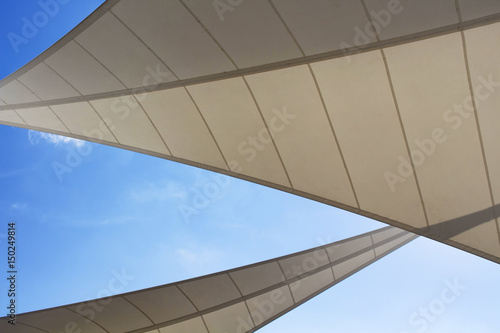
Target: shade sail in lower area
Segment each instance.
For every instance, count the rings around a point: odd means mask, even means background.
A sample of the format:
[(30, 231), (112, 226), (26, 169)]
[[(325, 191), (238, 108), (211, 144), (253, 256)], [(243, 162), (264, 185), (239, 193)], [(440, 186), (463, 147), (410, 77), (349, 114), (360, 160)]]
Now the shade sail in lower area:
[[(431, 238), (500, 263), (500, 157), (497, 146), (500, 141), (500, 2), (493, 0), (254, 0), (250, 1), (222, 0), (108, 0), (70, 33), (23, 68), (0, 82), (0, 123), (84, 139), (192, 165), (265, 185), (351, 211)], [(55, 176), (63, 176), (66, 169), (58, 168)]]
[(29, 333), (48, 332), (52, 333), (67, 332), (98, 333), (233, 333), (253, 332), (367, 266), (416, 238), (418, 236), (394, 227), (387, 227), (354, 237), (293, 254), (246, 266), (189, 280), (115, 296), (18, 315), (15, 327), (7, 322), (9, 318), (5, 317), (0, 320), (1, 332)]

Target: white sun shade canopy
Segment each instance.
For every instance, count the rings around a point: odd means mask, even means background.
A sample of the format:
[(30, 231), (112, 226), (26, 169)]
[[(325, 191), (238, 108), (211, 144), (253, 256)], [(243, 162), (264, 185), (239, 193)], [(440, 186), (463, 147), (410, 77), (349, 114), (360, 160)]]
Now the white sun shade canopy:
[(0, 83), (0, 123), (44, 131), (106, 144), (208, 169), (275, 188), (351, 211), (440, 241), (500, 263), (499, 207), (500, 203), (500, 37), (500, 1), (490, 0), (235, 0), (109, 0), (51, 48)]
[(0, 328), (1, 332), (26, 333), (56, 333), (65, 332), (98, 333), (234, 333), (253, 332), (274, 320), (416, 238), (416, 235), (394, 227), (387, 227), (372, 232), (286, 256), (250, 265), (189, 280), (124, 294), (17, 315), (15, 326), (8, 323), (9, 317), (0, 318)]

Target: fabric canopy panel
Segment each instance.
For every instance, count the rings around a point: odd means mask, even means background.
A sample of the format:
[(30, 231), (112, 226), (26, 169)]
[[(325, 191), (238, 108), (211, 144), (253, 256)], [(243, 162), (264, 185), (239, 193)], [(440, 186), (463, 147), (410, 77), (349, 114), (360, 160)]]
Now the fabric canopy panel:
[(286, 191), (373, 218), (431, 238), (500, 263), (500, 157), (495, 146), (499, 141), (500, 113), (495, 109), (500, 102), (500, 2), (492, 0), (329, 0), (218, 0), (214, 1), (196, 0), (110, 0), (42, 55), (0, 83), (0, 123), (44, 131), (102, 143), (204, 168)]
[(7, 323), (8, 317), (1, 318), (0, 325), (2, 332), (30, 333), (45, 332), (53, 333), (64, 332), (100, 333), (196, 333), (253, 332), (374, 262), (411, 241), (418, 236), (394, 227), (387, 227), (375, 231), (301, 252), (247, 266), (189, 280), (111, 297), (18, 315), (15, 327)]

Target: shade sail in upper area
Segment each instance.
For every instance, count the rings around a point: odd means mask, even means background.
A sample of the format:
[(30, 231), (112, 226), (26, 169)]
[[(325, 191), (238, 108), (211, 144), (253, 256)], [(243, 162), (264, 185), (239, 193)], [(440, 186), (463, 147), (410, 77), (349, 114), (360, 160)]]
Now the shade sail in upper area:
[(108, 1), (50, 49), (0, 83), (0, 122), (102, 143), (204, 168), (286, 191), (382, 221), (440, 241), (500, 263), (500, 157), (497, 147), (500, 137), (500, 1), (490, 0), (312, 0), (140, 0)]
[(235, 333), (253, 332), (336, 284), (416, 238), (414, 234), (392, 227), (387, 227), (354, 237), (297, 253), (250, 265), (185, 281), (100, 299), (17, 315), (16, 326), (9, 324), (7, 316), (0, 319), (1, 332), (32, 333), (50, 332), (115, 333)]

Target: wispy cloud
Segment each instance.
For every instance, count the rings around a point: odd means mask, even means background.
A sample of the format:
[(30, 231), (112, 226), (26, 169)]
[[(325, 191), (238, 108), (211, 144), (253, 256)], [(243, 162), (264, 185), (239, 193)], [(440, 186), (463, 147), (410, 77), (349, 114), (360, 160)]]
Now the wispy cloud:
[(85, 141), (73, 138), (71, 138), (54, 134), (46, 133), (32, 130), (28, 130), (28, 139), (32, 145), (36, 145), (42, 141), (55, 145), (70, 144), (76, 147), (80, 147), (85, 145)]
[(216, 249), (198, 246), (194, 247), (186, 248), (177, 248), (175, 251), (176, 256), (178, 259), (179, 263), (192, 273), (197, 274), (201, 272), (204, 272), (209, 269), (214, 267), (218, 267), (224, 260), (225, 254), (221, 251)]
[(105, 217), (101, 217), (89, 219), (72, 219), (69, 217), (62, 217), (58, 219), (60, 224), (65, 226), (74, 227), (84, 228), (93, 227), (99, 227), (107, 225), (133, 223), (138, 221), (137, 217), (129, 216), (119, 216), (117, 217), (111, 217), (109, 218)]
[(20, 210), (25, 210), (27, 208), (27, 204), (26, 203), (22, 203), (16, 202), (10, 205), (11, 209)]
[(172, 181), (166, 181), (158, 183), (144, 183), (130, 191), (130, 198), (135, 201), (142, 202), (150, 201), (154, 200), (159, 201), (167, 201), (173, 199), (184, 199), (188, 194), (187, 189), (179, 183)]
[(33, 169), (31, 168), (25, 168), (23, 169), (13, 170), (5, 172), (0, 172), (0, 178), (7, 178), (20, 175), (21, 174), (27, 171), (31, 171)]

